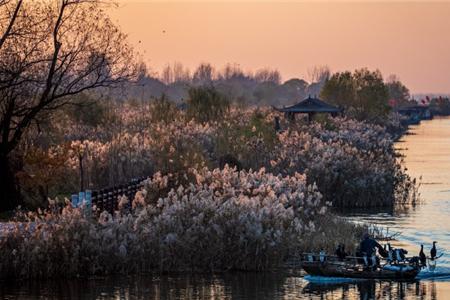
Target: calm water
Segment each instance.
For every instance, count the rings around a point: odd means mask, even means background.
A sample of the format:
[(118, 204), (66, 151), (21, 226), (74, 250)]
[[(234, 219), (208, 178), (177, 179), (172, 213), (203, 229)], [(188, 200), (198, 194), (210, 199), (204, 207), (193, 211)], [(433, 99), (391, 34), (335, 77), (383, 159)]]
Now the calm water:
[[(434, 272), (423, 271), (415, 282), (351, 281), (309, 281), (300, 273), (236, 273), (221, 275), (183, 275), (111, 278), (91, 280), (81, 280), (58, 282), (30, 282), (0, 283), (0, 298), (7, 299), (191, 299), (450, 299), (450, 255), (444, 254)], [(433, 240), (437, 240), (439, 252), (450, 253), (450, 118), (422, 122), (420, 126), (410, 128), (413, 135), (407, 135), (396, 145), (405, 156), (405, 163), (409, 173), (416, 178), (422, 177), (420, 190), (424, 204), (404, 212), (390, 213), (386, 212), (354, 214), (349, 217), (354, 220), (389, 226), (390, 230), (402, 232), (400, 245), (414, 255), (418, 253), (420, 244), (424, 242), (427, 252)]]

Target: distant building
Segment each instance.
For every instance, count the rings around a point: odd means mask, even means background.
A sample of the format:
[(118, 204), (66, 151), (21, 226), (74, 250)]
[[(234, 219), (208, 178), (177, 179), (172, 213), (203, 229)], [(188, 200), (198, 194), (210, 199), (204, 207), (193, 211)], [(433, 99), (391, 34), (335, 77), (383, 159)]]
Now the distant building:
[(281, 107), (283, 108), (278, 108), (274, 107), (274, 109), (280, 112), (283, 112), (287, 118), (291, 120), (295, 120), (295, 115), (301, 113), (308, 114), (308, 121), (311, 121), (313, 116), (318, 113), (328, 113), (335, 116), (343, 110), (330, 104), (329, 104), (317, 98), (313, 98), (309, 97), (303, 100), (298, 103), (291, 106)]
[(407, 125), (415, 124), (419, 124), (421, 120), (428, 120), (433, 118), (431, 111), (429, 106), (421, 105), (412, 105), (414, 106), (410, 106), (400, 107), (394, 110), (402, 116), (408, 117), (406, 121), (405, 121)]

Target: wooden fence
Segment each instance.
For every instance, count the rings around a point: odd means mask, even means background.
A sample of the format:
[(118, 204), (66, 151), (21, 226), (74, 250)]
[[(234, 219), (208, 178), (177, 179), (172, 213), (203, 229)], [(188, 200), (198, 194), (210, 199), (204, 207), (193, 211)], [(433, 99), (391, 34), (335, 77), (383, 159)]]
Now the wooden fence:
[(107, 188), (93, 191), (89, 190), (84, 191), (77, 194), (73, 194), (71, 198), (72, 205), (75, 207), (78, 207), (84, 204), (86, 207), (90, 208), (94, 205), (101, 211), (105, 210), (111, 213), (118, 209), (118, 200), (119, 196), (126, 196), (129, 200), (125, 208), (127, 209), (131, 209), (131, 203), (133, 200), (135, 195), (143, 186), (143, 184), (147, 177), (140, 178), (134, 179), (127, 184)]

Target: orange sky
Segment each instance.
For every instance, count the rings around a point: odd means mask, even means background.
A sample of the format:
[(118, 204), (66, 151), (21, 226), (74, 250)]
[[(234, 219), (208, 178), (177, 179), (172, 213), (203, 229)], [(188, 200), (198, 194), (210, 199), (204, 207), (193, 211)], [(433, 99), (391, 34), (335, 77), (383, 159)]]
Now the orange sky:
[(328, 65), (333, 71), (350, 70), (360, 67), (379, 68), (385, 76), (395, 73), (415, 93), (421, 92), (450, 93), (450, 3), (410, 2), (385, 3), (371, 2), (316, 2), (234, 1), (230, 2), (208, 1), (198, 2), (186, 1), (122, 0), (119, 8), (112, 12), (112, 16), (129, 36), (153, 71), (160, 71), (165, 64), (176, 61), (181, 62), (192, 70), (201, 62), (209, 62), (221, 69), (228, 62), (240, 64), (244, 70), (254, 70), (264, 67), (278, 68), (285, 80), (292, 77), (306, 77), (307, 69), (315, 65)]

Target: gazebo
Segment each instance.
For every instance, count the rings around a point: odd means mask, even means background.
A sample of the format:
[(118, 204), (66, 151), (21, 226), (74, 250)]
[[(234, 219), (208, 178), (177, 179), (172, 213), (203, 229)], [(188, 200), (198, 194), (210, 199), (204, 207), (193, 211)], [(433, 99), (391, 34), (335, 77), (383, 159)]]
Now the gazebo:
[(308, 114), (308, 121), (312, 121), (311, 120), (314, 114), (319, 113), (328, 113), (335, 116), (342, 111), (340, 108), (336, 107), (325, 102), (320, 99), (309, 97), (301, 101), (296, 104), (289, 106), (283, 106), (282, 108), (278, 108), (274, 107), (275, 110), (285, 113), (285, 116), (294, 121), (296, 114), (300, 113), (304, 113)]

